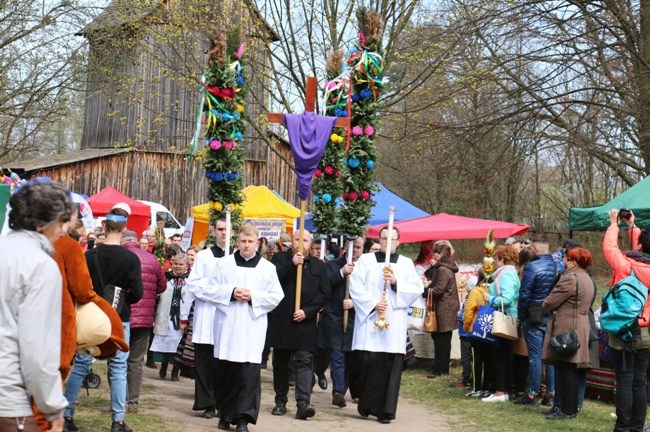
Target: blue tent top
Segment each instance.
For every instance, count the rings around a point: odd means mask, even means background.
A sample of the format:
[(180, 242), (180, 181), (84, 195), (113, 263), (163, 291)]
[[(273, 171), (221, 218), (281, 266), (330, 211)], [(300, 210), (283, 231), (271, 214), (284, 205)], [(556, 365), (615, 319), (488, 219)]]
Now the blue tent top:
[[(388, 208), (395, 205), (396, 211), (394, 220), (398, 221), (429, 216), (429, 214), (410, 203), (391, 191), (380, 183), (376, 182), (380, 190), (372, 197), (376, 203), (372, 210), (368, 225), (372, 226), (388, 222)], [(305, 220), (305, 228), (311, 232), (315, 232), (315, 227), (313, 223), (313, 218), (310, 213)]]

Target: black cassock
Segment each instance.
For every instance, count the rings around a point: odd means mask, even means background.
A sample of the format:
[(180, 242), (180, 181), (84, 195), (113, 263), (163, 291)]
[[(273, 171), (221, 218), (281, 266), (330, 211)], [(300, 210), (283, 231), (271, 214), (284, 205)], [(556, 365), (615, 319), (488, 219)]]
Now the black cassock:
[(256, 424), (260, 408), (261, 392), (261, 382), (260, 375), (261, 365), (252, 363), (237, 363), (216, 359), (216, 372), (219, 384), (217, 391), (219, 398), (219, 406), (221, 415), (221, 419), (235, 425), (242, 421), (249, 423)]
[(364, 417), (371, 415), (375, 416), (380, 420), (391, 420), (395, 419), (403, 366), (403, 354), (380, 352), (359, 351), (355, 350), (352, 356), (352, 363), (349, 374), (350, 390), (352, 398), (359, 398), (358, 411)]

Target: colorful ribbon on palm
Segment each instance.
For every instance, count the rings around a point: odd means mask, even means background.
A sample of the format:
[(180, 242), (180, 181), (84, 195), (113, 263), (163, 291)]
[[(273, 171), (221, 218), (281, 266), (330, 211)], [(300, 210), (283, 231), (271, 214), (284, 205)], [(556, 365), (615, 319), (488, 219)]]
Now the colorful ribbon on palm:
[[(205, 147), (201, 154), (208, 186), (208, 196), (210, 212), (210, 222), (225, 217), (225, 206), (229, 204), (237, 204), (231, 215), (232, 226), (237, 227), (240, 222), (240, 206), (243, 202), (242, 190), (245, 150), (242, 144), (243, 138), (245, 110), (244, 103), (247, 89), (242, 67), (243, 43), (236, 52), (223, 59), (210, 56), (209, 66), (202, 78), (200, 88), (201, 97), (200, 108), (204, 125), (204, 137)], [(194, 141), (191, 146), (191, 155), (197, 145)]]

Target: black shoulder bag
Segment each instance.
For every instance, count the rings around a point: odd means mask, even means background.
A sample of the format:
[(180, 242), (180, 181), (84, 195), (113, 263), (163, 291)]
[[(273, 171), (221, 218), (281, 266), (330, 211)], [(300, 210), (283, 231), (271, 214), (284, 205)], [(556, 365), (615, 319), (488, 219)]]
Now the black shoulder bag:
[(102, 298), (106, 300), (120, 315), (123, 311), (125, 302), (125, 290), (122, 288), (112, 284), (105, 285), (99, 261), (97, 257), (97, 250), (95, 249), (93, 253), (93, 258), (102, 288)]
[(577, 333), (578, 297), (578, 280), (576, 275), (575, 311), (574, 309), (574, 330), (555, 336), (554, 327), (557, 311), (553, 311), (553, 320), (551, 330), (550, 344), (557, 355), (566, 356), (574, 354), (581, 347)]

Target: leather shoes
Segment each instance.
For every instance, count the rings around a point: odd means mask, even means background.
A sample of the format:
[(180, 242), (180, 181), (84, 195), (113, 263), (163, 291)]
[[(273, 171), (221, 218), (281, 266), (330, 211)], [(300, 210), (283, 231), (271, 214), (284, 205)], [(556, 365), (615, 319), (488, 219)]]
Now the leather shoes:
[(305, 420), (315, 415), (315, 411), (314, 407), (310, 404), (305, 404), (307, 405), (300, 406), (298, 407), (297, 412), (295, 418), (298, 419)]
[(323, 375), (318, 377), (318, 385), (322, 390), (326, 390), (328, 386), (328, 382), (326, 377)]
[(241, 423), (237, 425), (236, 432), (249, 432), (249, 430), (247, 424), (248, 423)]
[(280, 403), (276, 403), (276, 405), (273, 409), (271, 413), (273, 415), (279, 416), (284, 415), (287, 413), (286, 404)]
[(342, 408), (346, 406), (345, 396), (337, 392), (333, 393), (332, 405), (334, 405)]
[(207, 408), (201, 415), (201, 417), (208, 419), (211, 419), (215, 417), (216, 416), (216, 412), (214, 408)]
[(218, 422), (218, 424), (217, 428), (220, 430), (229, 430), (230, 426), (230, 424), (226, 421), (222, 419)]

